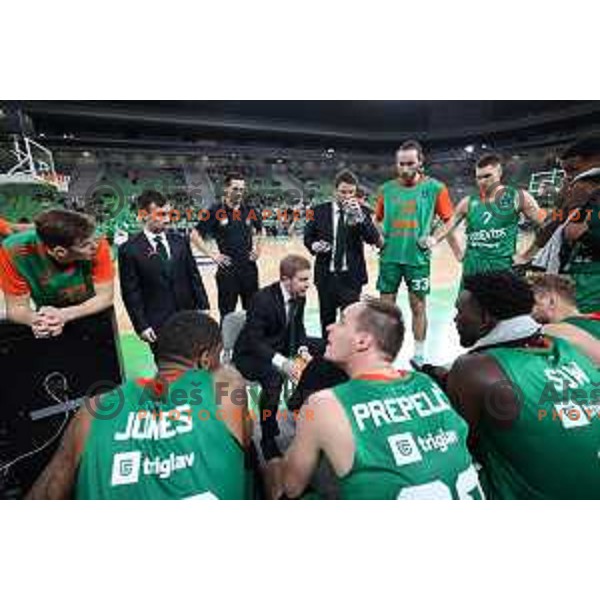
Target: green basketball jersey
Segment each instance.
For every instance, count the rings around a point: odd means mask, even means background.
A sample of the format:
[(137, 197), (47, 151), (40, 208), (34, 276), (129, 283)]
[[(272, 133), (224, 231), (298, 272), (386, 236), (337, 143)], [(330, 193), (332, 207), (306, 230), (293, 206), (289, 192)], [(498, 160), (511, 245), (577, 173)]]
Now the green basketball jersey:
[(409, 371), (397, 380), (379, 380), (355, 379), (332, 388), (351, 424), (356, 448), (351, 472), (339, 480), (341, 499), (483, 499), (477, 475), (466, 446), (467, 425), (451, 407), (448, 399), (434, 381), (424, 374)]
[(51, 259), (34, 228), (8, 236), (3, 242), (3, 248), (9, 257), (12, 264), (18, 273), (27, 283), (30, 289), (31, 298), (37, 307), (48, 305), (58, 307), (62, 307), (80, 303), (95, 295), (92, 274), (92, 261), (79, 261), (63, 266)]
[(76, 487), (76, 497), (80, 499), (249, 499), (249, 484), (244, 465), (244, 451), (222, 420), (215, 399), (212, 373), (200, 370), (190, 370), (169, 386), (168, 395), (159, 397), (150, 387), (142, 385), (140, 381), (130, 381), (120, 388), (121, 400), (117, 391), (108, 392), (101, 400), (103, 406), (117, 406), (120, 401), (124, 403), (119, 413), (111, 419), (93, 418), (81, 460)]
[(481, 479), (487, 497), (501, 499), (565, 499), (600, 498), (600, 422), (598, 410), (600, 374), (593, 363), (568, 342), (557, 338), (548, 339), (548, 348), (496, 348), (484, 352), (495, 359), (513, 386), (520, 390), (520, 412), (515, 422), (509, 427), (500, 427), (484, 419), (478, 430), (478, 456), (482, 465)]
[(444, 184), (430, 177), (426, 177), (413, 186), (402, 186), (397, 179), (386, 182), (380, 189), (380, 194), (383, 198), (384, 208), (384, 216), (382, 225), (385, 245), (381, 253), (381, 261), (417, 266), (429, 266), (431, 251), (420, 248), (417, 243), (420, 238), (430, 235), (435, 214), (436, 202), (440, 191), (444, 188)]
[(565, 318), (563, 322), (571, 324), (579, 328), (584, 330), (594, 337), (600, 340), (600, 314), (596, 313), (588, 314)]
[(478, 196), (473, 195), (468, 198), (468, 211), (466, 217), (466, 248), (463, 266), (464, 275), (502, 270), (511, 268), (517, 242), (519, 215), (519, 201), (518, 190), (506, 186), (498, 198), (491, 201), (484, 201)]

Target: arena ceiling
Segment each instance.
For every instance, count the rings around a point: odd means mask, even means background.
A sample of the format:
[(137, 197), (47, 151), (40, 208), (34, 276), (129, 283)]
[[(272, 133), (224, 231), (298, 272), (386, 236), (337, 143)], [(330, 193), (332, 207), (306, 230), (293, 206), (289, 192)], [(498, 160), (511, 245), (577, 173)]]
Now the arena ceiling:
[(14, 101), (11, 105), (20, 107), (32, 118), (36, 132), (63, 144), (102, 145), (106, 143), (142, 145), (184, 145), (213, 140), (250, 141), (280, 144), (295, 143), (302, 144), (329, 143), (347, 146), (359, 143), (366, 148), (385, 147), (411, 136), (437, 146), (489, 139), (522, 143), (551, 136), (562, 138), (600, 125), (600, 101), (559, 100), (555, 101)]

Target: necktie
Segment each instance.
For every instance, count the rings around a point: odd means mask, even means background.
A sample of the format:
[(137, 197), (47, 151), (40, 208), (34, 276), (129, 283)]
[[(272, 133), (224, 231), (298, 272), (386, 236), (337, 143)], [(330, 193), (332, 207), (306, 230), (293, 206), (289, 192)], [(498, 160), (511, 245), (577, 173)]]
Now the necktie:
[(162, 260), (167, 261), (169, 258), (167, 248), (165, 244), (161, 235), (157, 235), (153, 238), (156, 244), (156, 250)]
[(289, 306), (287, 318), (289, 338), (288, 336), (289, 343), (289, 347), (288, 356), (293, 357), (295, 353), (296, 349), (297, 342), (296, 338), (297, 336), (296, 325), (296, 317), (298, 306), (296, 299), (289, 299), (288, 302), (288, 308)]
[(344, 258), (346, 250), (347, 228), (345, 221), (345, 216), (344, 211), (340, 208), (335, 242), (334, 261), (334, 271), (339, 272), (342, 270)]

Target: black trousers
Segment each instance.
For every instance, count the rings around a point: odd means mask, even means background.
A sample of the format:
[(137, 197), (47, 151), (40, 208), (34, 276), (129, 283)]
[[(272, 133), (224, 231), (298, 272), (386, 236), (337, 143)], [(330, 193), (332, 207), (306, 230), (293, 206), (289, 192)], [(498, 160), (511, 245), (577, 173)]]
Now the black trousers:
[(244, 263), (234, 264), (227, 268), (219, 267), (216, 276), (219, 309), (221, 320), (227, 314), (235, 311), (238, 299), (241, 298), (243, 310), (247, 310), (251, 300), (254, 295), (258, 290), (258, 270), (255, 262), (249, 261)]
[[(261, 434), (261, 443), (263, 454), (267, 460), (280, 454), (275, 439), (280, 432), (277, 419), (277, 412), (285, 377), (270, 363), (251, 355), (236, 356), (235, 366), (246, 379), (259, 382), (261, 389), (261, 393), (259, 397), (259, 402)], [(319, 356), (323, 354), (325, 345), (324, 341), (318, 338), (309, 338), (306, 343), (312, 356)]]
[(347, 273), (329, 273), (326, 278), (321, 278), (317, 283), (320, 317), (323, 339), (327, 338), (327, 327), (336, 321), (338, 309), (343, 309), (347, 306), (359, 300), (362, 286), (351, 279)]

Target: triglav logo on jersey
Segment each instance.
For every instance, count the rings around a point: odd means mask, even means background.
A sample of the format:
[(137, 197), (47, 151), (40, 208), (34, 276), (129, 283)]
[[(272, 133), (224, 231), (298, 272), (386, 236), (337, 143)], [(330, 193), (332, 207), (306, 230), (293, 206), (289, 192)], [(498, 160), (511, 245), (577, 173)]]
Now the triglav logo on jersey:
[(112, 486), (127, 484), (133, 484), (138, 482), (139, 478), (141, 462), (141, 452), (137, 451), (125, 452), (115, 454), (113, 458), (113, 464), (111, 482)]
[(142, 455), (140, 451), (127, 452), (114, 454), (111, 482), (113, 486), (138, 483), (141, 473), (145, 476), (154, 476), (160, 479), (167, 479), (176, 471), (191, 468), (194, 463), (195, 456), (193, 452), (187, 454), (177, 455), (172, 452), (166, 459), (159, 456), (152, 457), (147, 456), (142, 459)]
[(418, 448), (412, 433), (402, 433), (394, 435), (388, 437), (388, 443), (392, 451), (397, 466), (402, 466), (413, 463), (418, 462), (422, 460), (422, 456)]

